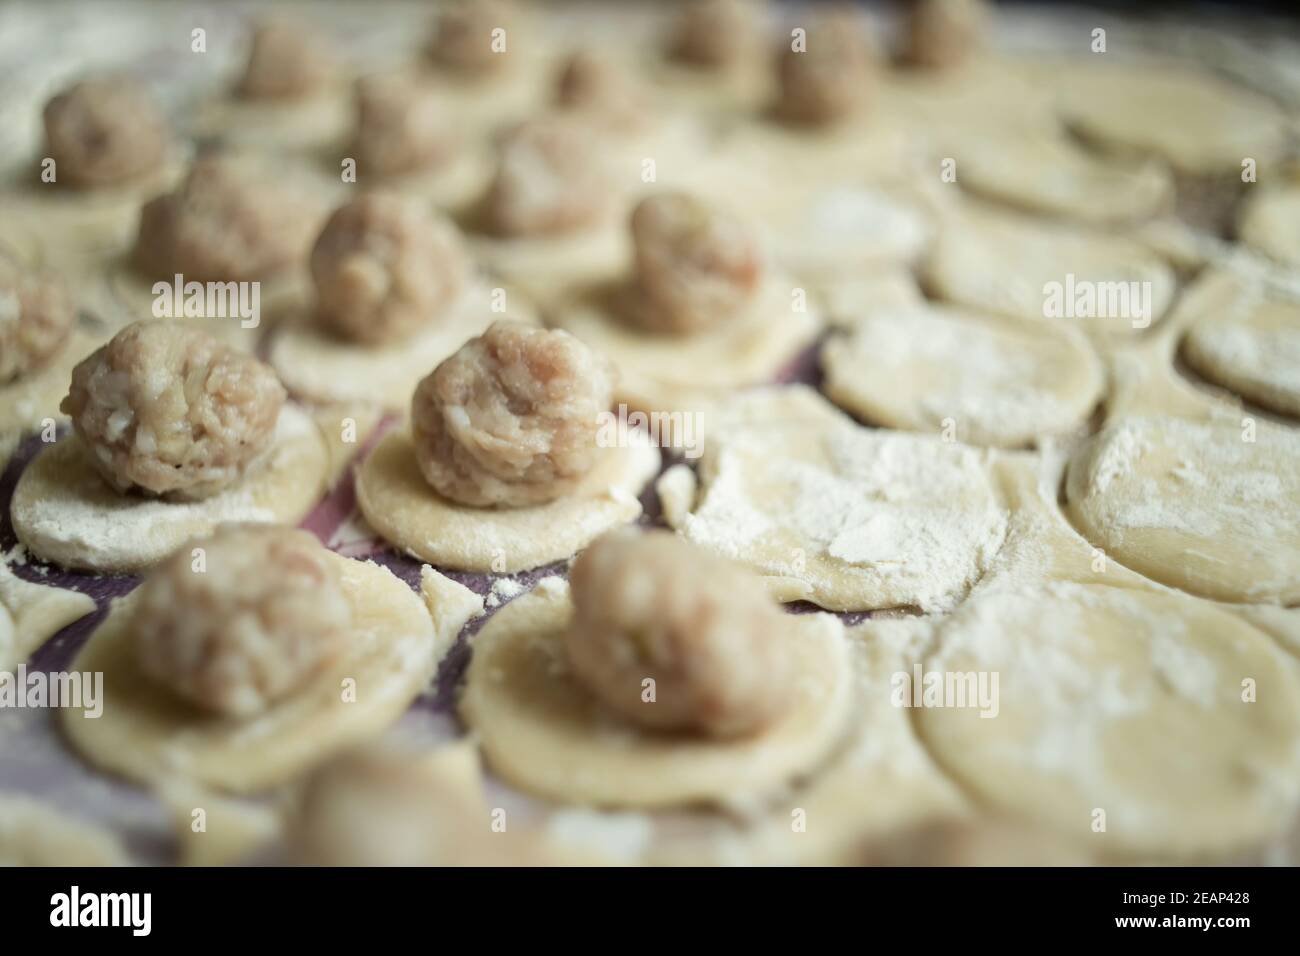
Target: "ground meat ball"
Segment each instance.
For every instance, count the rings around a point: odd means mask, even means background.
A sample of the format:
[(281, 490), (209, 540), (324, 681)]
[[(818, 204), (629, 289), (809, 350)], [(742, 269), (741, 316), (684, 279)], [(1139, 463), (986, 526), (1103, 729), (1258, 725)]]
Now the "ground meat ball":
[(872, 84), (871, 71), (873, 56), (860, 20), (852, 10), (825, 14), (806, 29), (806, 50), (797, 52), (791, 48), (793, 40), (786, 40), (779, 61), (780, 98), (778, 112), (787, 121), (809, 125), (829, 125), (849, 117), (864, 106)]
[(633, 313), (640, 323), (656, 332), (688, 333), (709, 327), (740, 312), (753, 300), (763, 275), (762, 257), (754, 233), (734, 217), (710, 207), (692, 196), (674, 193), (655, 196), (642, 200), (632, 212), (631, 229), (634, 243), (639, 300)]
[(0, 385), (8, 384), (39, 368), (59, 352), (69, 337), (75, 318), (75, 310), (72, 300), (61, 283), (46, 275), (26, 275), (14, 265), (0, 259)]
[(357, 129), (348, 153), (357, 161), (359, 175), (391, 176), (422, 170), (442, 164), (456, 151), (459, 139), (442, 100), (436, 93), (413, 78), (402, 74), (379, 74), (363, 78), (357, 85)]
[(571, 55), (560, 69), (557, 85), (557, 102), (564, 109), (571, 110), (591, 122), (616, 130), (632, 130), (646, 122), (648, 105), (622, 66), (614, 60), (588, 50), (582, 50)]
[(499, 234), (512, 237), (556, 235), (580, 230), (601, 218), (611, 205), (611, 189), (589, 128), (583, 124), (556, 118), (527, 121), (509, 132), (501, 144), (497, 172), (488, 192), (485, 211), (490, 228)]
[(762, 47), (757, 28), (762, 16), (759, 4), (742, 0), (693, 0), (683, 7), (669, 45), (669, 53), (675, 59), (693, 66), (714, 69), (724, 68), (744, 60)]
[(541, 329), (513, 322), (498, 321), (479, 337), (470, 340), (417, 386), (412, 404), (412, 426), (418, 463), (425, 478), (441, 496), (468, 506), (525, 506), (551, 501), (572, 490), (592, 467), (601, 449), (597, 445), (599, 417), (611, 404), (615, 372), (609, 363), (567, 332)]
[[(719, 738), (751, 733), (768, 723), (782, 708), (787, 697), (782, 680), (786, 662), (782, 644), (784, 616), (752, 574), (669, 533), (623, 531), (596, 540), (574, 563), (570, 577), (575, 615), (564, 640), (571, 668), (586, 688), (614, 711), (642, 726), (658, 730), (694, 731)], [(654, 680), (654, 702), (644, 700), (646, 678)]]
[(464, 287), (469, 266), (458, 232), (450, 222), (426, 209), (423, 203), (394, 194), (374, 192), (363, 195), (338, 209), (329, 219), (311, 254), (311, 267), (317, 293), (319, 317), (330, 330), (345, 339), (370, 345), (404, 339), (446, 312)]
[(305, 258), (318, 220), (313, 210), (267, 179), (258, 164), (232, 156), (211, 155), (198, 159), (178, 191), (154, 198), (143, 207), (134, 255), (138, 267), (150, 277), (170, 279), (174, 274), (182, 274), (186, 281), (250, 281), (264, 279)]
[(918, 66), (941, 69), (957, 65), (964, 61), (981, 43), (988, 22), (988, 10), (984, 0), (915, 0), (910, 8), (907, 26), (907, 44), (905, 55), (908, 61)]
[[(472, 76), (490, 74), (506, 67), (515, 37), (516, 12), (512, 4), (495, 0), (460, 0), (442, 10), (427, 48), (430, 59), (438, 65), (459, 73)], [(494, 32), (498, 29), (506, 30), (504, 50), (494, 49)]]
[(116, 76), (82, 80), (47, 102), (43, 115), (48, 155), (55, 161), (57, 181), (81, 188), (113, 185), (158, 169), (163, 162), (168, 140), (166, 123), (158, 106), (145, 89), (127, 78)]
[[(143, 672), (193, 705), (225, 716), (246, 717), (258, 714), (299, 687), (337, 656), (347, 640), (352, 614), (336, 572), (320, 542), (308, 532), (268, 525), (225, 525), (210, 538), (192, 540), (155, 569), (137, 591), (131, 628), (136, 657)], [(194, 555), (194, 548), (203, 549), (201, 564)]]
[(238, 89), (239, 95), (251, 99), (297, 99), (310, 96), (325, 86), (333, 71), (333, 54), (324, 38), (316, 31), (300, 23), (271, 19), (259, 23), (254, 32), (247, 66)]
[(286, 393), (271, 369), (252, 356), (229, 347), (201, 330), (170, 320), (153, 320), (129, 325), (74, 368), (70, 389), (61, 406), (88, 450), (91, 463), (111, 486), (124, 493), (132, 490), (179, 499), (197, 499), (210, 496), (235, 482), (249, 463), (269, 445)]

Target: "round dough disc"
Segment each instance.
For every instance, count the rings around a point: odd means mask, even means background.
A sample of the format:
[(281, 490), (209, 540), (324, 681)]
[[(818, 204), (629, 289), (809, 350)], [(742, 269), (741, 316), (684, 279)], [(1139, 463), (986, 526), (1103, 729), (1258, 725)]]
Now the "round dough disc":
[(1104, 224), (1147, 219), (1173, 207), (1173, 181), (1168, 169), (1158, 161), (1123, 162), (1092, 156), (1056, 132), (1035, 130), (1001, 135), (994, 139), (984, 133), (967, 141), (957, 155), (959, 183), (968, 190), (989, 199), (1029, 211), (1087, 223)]
[(411, 338), (373, 347), (346, 342), (311, 324), (309, 316), (300, 310), (297, 323), (278, 326), (269, 350), (269, 361), (286, 387), (297, 396), (316, 402), (368, 402), (390, 410), (408, 410), (417, 383), (473, 336), (480, 334), (494, 321), (503, 319), (535, 324), (538, 318), (521, 296), (504, 289), (506, 311), (493, 311), (493, 288), (476, 283), (449, 310)]
[[(1209, 604), (1179, 595), (1091, 585), (1056, 584), (989, 592), (962, 607), (941, 627), (938, 649), (924, 664), (925, 675), (998, 675), (996, 716), (984, 720), (979, 706), (921, 706), (914, 713), (918, 729), (939, 762), (981, 800), (1011, 814), (1044, 823), (1111, 857), (1181, 857), (1231, 852), (1284, 830), (1293, 817), (1300, 776), (1300, 686), (1287, 659), (1262, 633)], [(1257, 682), (1257, 698), (1243, 703), (1244, 680)], [(1105, 832), (1092, 831), (1098, 809), (1105, 812)]]
[(16, 486), (11, 505), (11, 520), (19, 540), (41, 559), (65, 568), (105, 573), (133, 573), (157, 563), (190, 538), (205, 535), (224, 522), (298, 523), (315, 505), (325, 489), (329, 466), (327, 445), (312, 417), (288, 404), (282, 409), (271, 447), (237, 484), (211, 497), (196, 502), (174, 502), (120, 494), (106, 484), (87, 459), (88, 452), (76, 434), (67, 435), (37, 455), (24, 470)]
[(781, 792), (786, 785), (818, 768), (848, 731), (854, 698), (852, 670), (841, 623), (829, 615), (790, 616), (787, 635), (792, 659), (787, 677), (790, 694), (788, 710), (770, 726), (750, 738), (722, 741), (701, 737), (649, 732), (610, 714), (573, 679), (567, 667), (562, 637), (572, 611), (565, 582), (550, 578), (494, 616), (476, 637), (461, 706), (462, 717), (479, 737), (491, 768), (514, 785), (537, 795), (565, 802), (627, 807), (650, 807), (746, 801)]
[(555, 306), (551, 319), (554, 326), (567, 330), (614, 361), (621, 375), (616, 390), (617, 400), (642, 411), (698, 411), (711, 400), (742, 387), (770, 382), (818, 335), (824, 320), (814, 304), (796, 299), (796, 280), (773, 275), (764, 283), (751, 307), (744, 313), (697, 334), (685, 336), (662, 335), (638, 330), (618, 317), (613, 301), (623, 287), (620, 283), (591, 286)]
[[(141, 782), (158, 781), (178, 775), (204, 785), (236, 792), (256, 792), (290, 779), (331, 754), (373, 736), (395, 721), (427, 684), (459, 630), (437, 632), (421, 598), (384, 567), (331, 554), (354, 617), (347, 652), (299, 690), (247, 721), (207, 714), (187, 704), (140, 671), (131, 641), (131, 597), (117, 603), (71, 665), (76, 671), (103, 672), (103, 713), (91, 720), (76, 708), (63, 711), (63, 729), (74, 747), (96, 766)], [(346, 698), (342, 688), (354, 686), (356, 699)]]
[(701, 487), (694, 510), (685, 517), (680, 531), (691, 540), (760, 571), (780, 600), (808, 600), (830, 610), (851, 611), (907, 606), (931, 610), (954, 606), (980, 577), (1006, 537), (1007, 517), (989, 474), (985, 457), (975, 449), (929, 437), (869, 430), (845, 421), (777, 420), (771, 424), (727, 429), (711, 428), (700, 466)]
[(1241, 310), (1228, 313), (1218, 312), (1207, 315), (1191, 326), (1183, 342), (1182, 355), (1200, 375), (1241, 395), (1260, 406), (1285, 414), (1300, 417), (1300, 301), (1264, 299), (1244, 302)]
[(550, 503), (531, 507), (494, 509), (460, 506), (439, 496), (425, 480), (419, 468), (409, 432), (401, 428), (387, 435), (367, 458), (356, 475), (357, 502), (368, 523), (378, 534), (403, 551), (441, 568), (469, 571), (509, 573), (568, 559), (605, 531), (635, 520), (642, 513), (638, 495), (660, 468), (659, 450), (643, 443), (608, 449), (573, 493)]
[(1269, 100), (1204, 72), (1179, 66), (1106, 64), (1091, 68), (1067, 70), (1069, 80), (1060, 90), (1061, 108), (1068, 123), (1086, 139), (1117, 152), (1152, 154), (1165, 160), (1178, 171), (1194, 175), (1240, 174), (1242, 159), (1250, 156), (1263, 165), (1283, 152), (1289, 139), (1284, 113)]
[(1066, 432), (1083, 423), (1098, 402), (1104, 382), (1103, 368), (1081, 333), (1067, 326), (1035, 325), (934, 306), (876, 313), (857, 321), (849, 334), (830, 339), (821, 350), (826, 392), (837, 403), (865, 419), (883, 426), (925, 432), (942, 432), (950, 422), (957, 440), (983, 445), (1019, 447), (1039, 437)]
[(1075, 324), (1091, 334), (1102, 336), (1132, 336), (1158, 321), (1172, 301), (1176, 286), (1175, 274), (1163, 260), (1135, 241), (1011, 217), (980, 214), (957, 218), (942, 229), (925, 269), (925, 283), (938, 297), (969, 308), (1037, 322), (1050, 321)]
[(1066, 484), (1067, 510), (1073, 522), (1092, 543), (1123, 564), (1157, 581), (1214, 599), (1235, 602), (1295, 604), (1300, 598), (1300, 434), (1259, 421), (1250, 426), (1235, 420), (1201, 423), (1166, 417), (1130, 417), (1111, 424), (1078, 451), (1069, 465)]
[(1260, 190), (1243, 204), (1237, 223), (1237, 234), (1241, 241), (1277, 261), (1293, 268), (1300, 268), (1300, 184), (1278, 187), (1254, 187)]

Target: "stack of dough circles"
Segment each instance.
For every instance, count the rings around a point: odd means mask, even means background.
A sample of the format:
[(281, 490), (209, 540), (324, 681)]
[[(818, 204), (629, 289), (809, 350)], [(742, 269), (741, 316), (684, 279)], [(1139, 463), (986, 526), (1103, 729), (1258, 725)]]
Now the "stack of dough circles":
[(868, 421), (892, 428), (939, 433), (950, 425), (955, 438), (973, 444), (1011, 447), (1024, 446), (1039, 437), (1067, 432), (1086, 420), (1099, 401), (1104, 382), (1103, 367), (1081, 332), (1071, 326), (1027, 323), (937, 305), (875, 313), (857, 321), (847, 335), (834, 337), (823, 347), (821, 360), (825, 373), (825, 391), (836, 403)]
[(1243, 243), (1288, 267), (1300, 269), (1300, 183), (1274, 187), (1262, 187), (1243, 204), (1237, 223), (1237, 235)]
[(1134, 240), (1014, 217), (981, 213), (960, 216), (942, 229), (924, 269), (924, 282), (935, 296), (961, 306), (1028, 320), (1069, 322), (1101, 338), (1133, 336), (1159, 321), (1173, 299), (1176, 283), (1174, 272), (1162, 259)]
[(280, 413), (270, 446), (233, 486), (198, 501), (170, 501), (117, 492), (104, 481), (88, 459), (89, 449), (72, 433), (43, 449), (25, 468), (15, 488), (11, 505), (11, 521), (19, 540), (41, 559), (65, 568), (104, 573), (134, 573), (154, 565), (190, 538), (207, 535), (224, 522), (296, 524), (304, 518), (325, 491), (329, 470), (329, 449), (315, 421), (304, 410), (285, 404)]
[[(118, 601), (74, 661), (73, 669), (104, 674), (103, 713), (91, 720), (78, 707), (63, 711), (62, 728), (75, 748), (93, 764), (133, 780), (151, 782), (178, 776), (205, 786), (241, 793), (262, 791), (290, 779), (334, 753), (375, 736), (397, 719), (423, 690), (468, 617), (458, 617), (451, 625), (436, 629), (423, 600), (391, 572), (378, 565), (327, 553), (325, 558), (336, 566), (344, 595), (352, 610), (352, 625), (345, 652), (301, 688), (251, 719), (216, 716), (190, 706), (140, 670), (132, 643), (132, 596)], [(440, 585), (447, 603), (459, 603), (463, 586), (442, 577)]]
[(819, 334), (824, 321), (821, 312), (793, 278), (777, 275), (767, 277), (746, 310), (695, 334), (672, 336), (637, 329), (619, 314), (619, 299), (628, 287), (621, 282), (598, 284), (580, 289), (556, 304), (550, 314), (552, 324), (571, 333), (615, 362), (621, 375), (615, 391), (618, 400), (642, 411), (698, 411), (712, 399), (745, 386), (771, 382)]
[(439, 567), (465, 571), (511, 573), (570, 558), (602, 533), (637, 519), (642, 509), (638, 498), (644, 486), (660, 471), (660, 452), (644, 438), (606, 449), (589, 472), (569, 494), (545, 504), (512, 508), (484, 508), (461, 505), (439, 495), (425, 480), (418, 465), (410, 432), (398, 428), (385, 436), (361, 466), (356, 478), (357, 503), (370, 526), (386, 540), (406, 553)]
[(1032, 212), (1081, 222), (1103, 224), (1143, 220), (1171, 209), (1174, 195), (1172, 175), (1162, 161), (1150, 159), (1125, 162), (1090, 155), (1056, 131), (1028, 130), (1009, 133), (992, 140), (985, 135), (970, 138), (957, 153), (958, 182), (966, 189), (988, 199)]
[(1070, 81), (1062, 85), (1060, 108), (1068, 124), (1084, 139), (1115, 153), (1154, 155), (1168, 162), (1178, 172), (1201, 177), (1240, 174), (1246, 157), (1263, 166), (1285, 151), (1289, 136), (1285, 114), (1271, 101), (1204, 72), (1171, 65), (1133, 65), (1108, 63), (1066, 72)]
[(1300, 596), (1300, 433), (1261, 421), (1231, 418), (1201, 422), (1161, 416), (1134, 416), (1114, 421), (1082, 447), (1069, 464), (1066, 483), (1067, 510), (1071, 519), (1089, 541), (1117, 561), (1150, 578), (1212, 599), (1242, 603), (1295, 604)]
[[(914, 721), (937, 761), (979, 801), (996, 809), (1049, 827), (1106, 857), (1150, 860), (1210, 856), (1247, 848), (1286, 829), (1300, 797), (1300, 686), (1286, 657), (1263, 633), (1213, 605), (1183, 595), (1095, 585), (1056, 583), (990, 591), (965, 605), (941, 625), (937, 649), (925, 662), (924, 672), (961, 676), (998, 674), (996, 711), (953, 701), (916, 709)], [(1254, 697), (1242, 690), (1254, 681)]]
[(690, 540), (758, 570), (778, 600), (809, 600), (828, 610), (854, 611), (899, 607), (939, 610), (954, 606), (983, 573), (1006, 537), (1007, 515), (990, 476), (985, 455), (976, 449), (933, 437), (862, 429), (847, 420), (807, 418), (724, 430), (712, 429), (699, 468), (701, 487), (694, 508), (682, 518), (679, 531)]
[(1182, 345), (1182, 355), (1194, 370), (1208, 380), (1236, 392), (1257, 405), (1279, 413), (1300, 417), (1300, 300), (1243, 292), (1237, 308), (1207, 314), (1190, 326)]
[(645, 730), (613, 715), (581, 687), (569, 670), (562, 637), (572, 613), (566, 582), (552, 577), (496, 614), (477, 636), (460, 709), (464, 720), (479, 738), (490, 767), (509, 782), (533, 794), (570, 803), (617, 807), (661, 808), (681, 805), (741, 803), (776, 794), (819, 767), (850, 730), (854, 682), (842, 623), (828, 614), (790, 616), (786, 638), (792, 659), (787, 672), (788, 706), (771, 724), (749, 736), (727, 740)]
[(468, 288), (448, 310), (407, 339), (372, 346), (344, 341), (313, 324), (310, 306), (299, 311), (297, 322), (279, 323), (269, 349), (269, 361), (287, 390), (305, 399), (320, 402), (370, 402), (390, 410), (408, 410), (415, 387), (422, 378), (469, 339), (483, 332), (496, 319), (536, 324), (537, 318), (530, 304), (505, 287), (491, 288), (480, 282)]

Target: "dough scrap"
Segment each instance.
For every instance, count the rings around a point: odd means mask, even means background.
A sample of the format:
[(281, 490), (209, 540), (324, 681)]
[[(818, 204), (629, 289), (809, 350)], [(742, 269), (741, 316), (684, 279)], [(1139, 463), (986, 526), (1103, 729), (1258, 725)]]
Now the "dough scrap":
[(569, 803), (648, 808), (701, 803), (725, 804), (733, 800), (770, 795), (819, 766), (844, 735), (852, 715), (853, 681), (841, 623), (829, 615), (789, 616), (791, 650), (790, 709), (772, 725), (753, 736), (730, 741), (646, 732), (609, 714), (570, 677), (561, 638), (572, 611), (565, 582), (550, 578), (500, 611), (476, 637), (461, 708), (462, 716), (479, 736), (487, 761), (498, 774), (531, 793)]
[(222, 522), (268, 522), (297, 524), (316, 504), (328, 484), (329, 454), (324, 439), (308, 413), (287, 404), (281, 411), (272, 445), (260, 463), (255, 463), (236, 485), (202, 501), (172, 502), (117, 493), (106, 484), (86, 459), (86, 448), (74, 434), (66, 436), (34, 457), (19, 478), (11, 503), (11, 516), (16, 536), (39, 558), (65, 568), (108, 573), (131, 573), (153, 565), (192, 537), (205, 535)]
[(366, 346), (345, 342), (314, 326), (308, 313), (299, 312), (299, 322), (279, 327), (270, 345), (269, 362), (291, 393), (316, 402), (370, 402), (390, 411), (408, 411), (416, 384), (469, 339), (483, 332), (494, 320), (510, 320), (535, 324), (538, 318), (523, 296), (504, 288), (506, 313), (492, 311), (493, 289), (480, 284), (467, 291), (449, 311), (412, 337), (389, 344)]
[(942, 432), (950, 421), (957, 440), (980, 445), (1018, 447), (1046, 435), (1066, 432), (1082, 424), (1098, 402), (1104, 385), (1104, 369), (1082, 334), (1070, 326), (1034, 325), (936, 305), (879, 312), (858, 320), (849, 334), (828, 339), (821, 352), (826, 392), (836, 402), (864, 419), (888, 427), (924, 432)]
[(1171, 172), (1160, 161), (1151, 159), (1129, 162), (1097, 157), (1081, 149), (1060, 133), (1037, 130), (1018, 131), (990, 138), (986, 130), (964, 143), (957, 154), (959, 183), (968, 190), (993, 201), (1005, 203), (1031, 212), (1099, 225), (1148, 219), (1159, 213), (1173, 210), (1174, 188)]
[(128, 865), (130, 861), (126, 850), (111, 832), (90, 822), (74, 819), (51, 808), (48, 803), (27, 796), (0, 792), (0, 866), (33, 867), (103, 867)]
[[(924, 270), (924, 282), (937, 296), (958, 305), (1031, 321), (1075, 324), (1096, 337), (1129, 337), (1160, 320), (1173, 299), (1176, 283), (1173, 271), (1163, 260), (1135, 241), (1003, 215), (974, 212), (953, 218), (942, 230)], [(1095, 317), (1070, 317), (1079, 300), (1080, 289), (1093, 289)], [(1062, 317), (1047, 317), (1048, 283), (1059, 285)]]
[(1242, 206), (1237, 223), (1237, 235), (1241, 241), (1278, 262), (1292, 268), (1300, 268), (1300, 183), (1273, 187), (1255, 187), (1260, 191), (1252, 195)]
[(95, 600), (82, 593), (27, 581), (16, 576), (5, 562), (0, 559), (0, 672), (12, 672), (16, 666), (29, 659), (33, 652), (65, 627), (95, 610)]
[(642, 513), (638, 497), (643, 487), (659, 470), (659, 450), (641, 443), (610, 449), (572, 494), (538, 507), (492, 509), (460, 506), (439, 497), (424, 479), (417, 464), (409, 432), (402, 429), (385, 436), (362, 465), (356, 479), (357, 502), (366, 519), (379, 535), (405, 552), (441, 568), (470, 571), (510, 573), (569, 558), (602, 532), (635, 520)]
[(799, 419), (796, 414), (784, 421), (711, 431), (699, 468), (701, 485), (694, 510), (685, 518), (680, 532), (689, 539), (766, 574), (773, 594), (780, 600), (808, 600), (830, 610), (846, 611), (909, 606), (930, 610), (952, 607), (980, 576), (1004, 540), (1008, 519), (988, 472), (986, 457), (976, 449), (928, 437), (863, 429), (844, 419)]
[[(999, 674), (997, 717), (983, 720), (977, 707), (923, 707), (916, 712), (917, 727), (937, 760), (983, 803), (1047, 825), (1114, 858), (1188, 858), (1236, 850), (1282, 831), (1293, 817), (1300, 786), (1300, 687), (1283, 654), (1261, 633), (1211, 605), (1175, 594), (1062, 583), (995, 591), (965, 605), (940, 626), (938, 650), (923, 665), (928, 674)], [(1242, 703), (1242, 680), (1257, 679), (1261, 688), (1256, 702)], [(1105, 833), (1092, 832), (1095, 810), (1105, 810)]]
[(1198, 176), (1240, 174), (1242, 158), (1251, 157), (1265, 165), (1283, 152), (1289, 140), (1285, 116), (1272, 101), (1197, 69), (1170, 64), (1108, 64), (1095, 66), (1073, 66), (1068, 72), (1069, 81), (1060, 88), (1060, 108), (1065, 119), (1083, 138), (1121, 154), (1154, 154), (1182, 172)]
[(613, 313), (610, 300), (617, 288), (608, 284), (587, 287), (554, 307), (549, 313), (552, 324), (568, 331), (615, 362), (621, 375), (616, 391), (617, 400), (635, 410), (697, 412), (721, 396), (741, 387), (768, 383), (819, 334), (824, 321), (815, 303), (805, 302), (801, 311), (795, 301), (796, 280), (776, 275), (766, 279), (749, 310), (700, 333), (684, 336), (658, 335), (636, 329)]
[(1250, 436), (1241, 422), (1230, 420), (1199, 422), (1161, 416), (1122, 418), (1113, 422), (1077, 452), (1070, 464), (1066, 482), (1067, 510), (1072, 521), (1092, 543), (1125, 565), (1157, 581), (1211, 598), (1231, 602), (1293, 604), (1300, 601), (1300, 543), (1295, 534), (1300, 525), (1300, 434), (1260, 420)]
[[(394, 722), (425, 687), (459, 631), (459, 626), (436, 629), (420, 597), (384, 567), (331, 554), (327, 557), (337, 565), (344, 594), (353, 608), (353, 635), (347, 651), (299, 691), (273, 704), (265, 713), (246, 721), (213, 717), (193, 709), (143, 675), (136, 663), (130, 640), (132, 598), (119, 600), (75, 660), (74, 669), (104, 672), (104, 709), (100, 719), (86, 719), (77, 708), (63, 711), (63, 729), (75, 748), (94, 765), (137, 781), (162, 784), (176, 777), (216, 790), (246, 793), (262, 791), (291, 779), (327, 757), (376, 734)], [(349, 687), (355, 690), (355, 700), (345, 695)]]
[(1191, 326), (1182, 344), (1182, 355), (1201, 376), (1236, 393), (1265, 408), (1300, 418), (1300, 300), (1262, 294), (1244, 289), (1232, 308), (1206, 314)]

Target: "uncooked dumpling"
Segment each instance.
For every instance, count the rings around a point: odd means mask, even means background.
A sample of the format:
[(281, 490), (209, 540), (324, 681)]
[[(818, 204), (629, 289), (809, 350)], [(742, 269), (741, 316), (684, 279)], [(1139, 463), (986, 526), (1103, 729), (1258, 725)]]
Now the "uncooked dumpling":
[[(1239, 850), (1284, 830), (1294, 815), (1300, 778), (1300, 687), (1285, 656), (1260, 632), (1209, 604), (1184, 596), (1102, 586), (1059, 583), (991, 591), (963, 606), (941, 626), (937, 651), (925, 661), (924, 672), (977, 679), (997, 674), (996, 717), (984, 719), (978, 706), (959, 706), (955, 696), (914, 712), (919, 731), (938, 761), (978, 799), (996, 809), (1042, 823), (1110, 858), (1196, 857)], [(1254, 682), (1255, 696), (1245, 699), (1246, 680)]]
[(1115, 560), (1155, 580), (1211, 598), (1233, 602), (1292, 604), (1300, 599), (1300, 434), (1254, 419), (1195, 422), (1159, 416), (1120, 418), (1079, 449), (1069, 466), (1066, 488), (1068, 514), (1083, 534)]
[(979, 445), (1021, 446), (1043, 436), (1066, 432), (1082, 423), (1097, 403), (1105, 380), (1101, 364), (1080, 332), (1067, 326), (1035, 325), (937, 305), (878, 312), (856, 321), (849, 334), (829, 340), (822, 350), (826, 392), (834, 401), (868, 421), (889, 427), (941, 434)]

